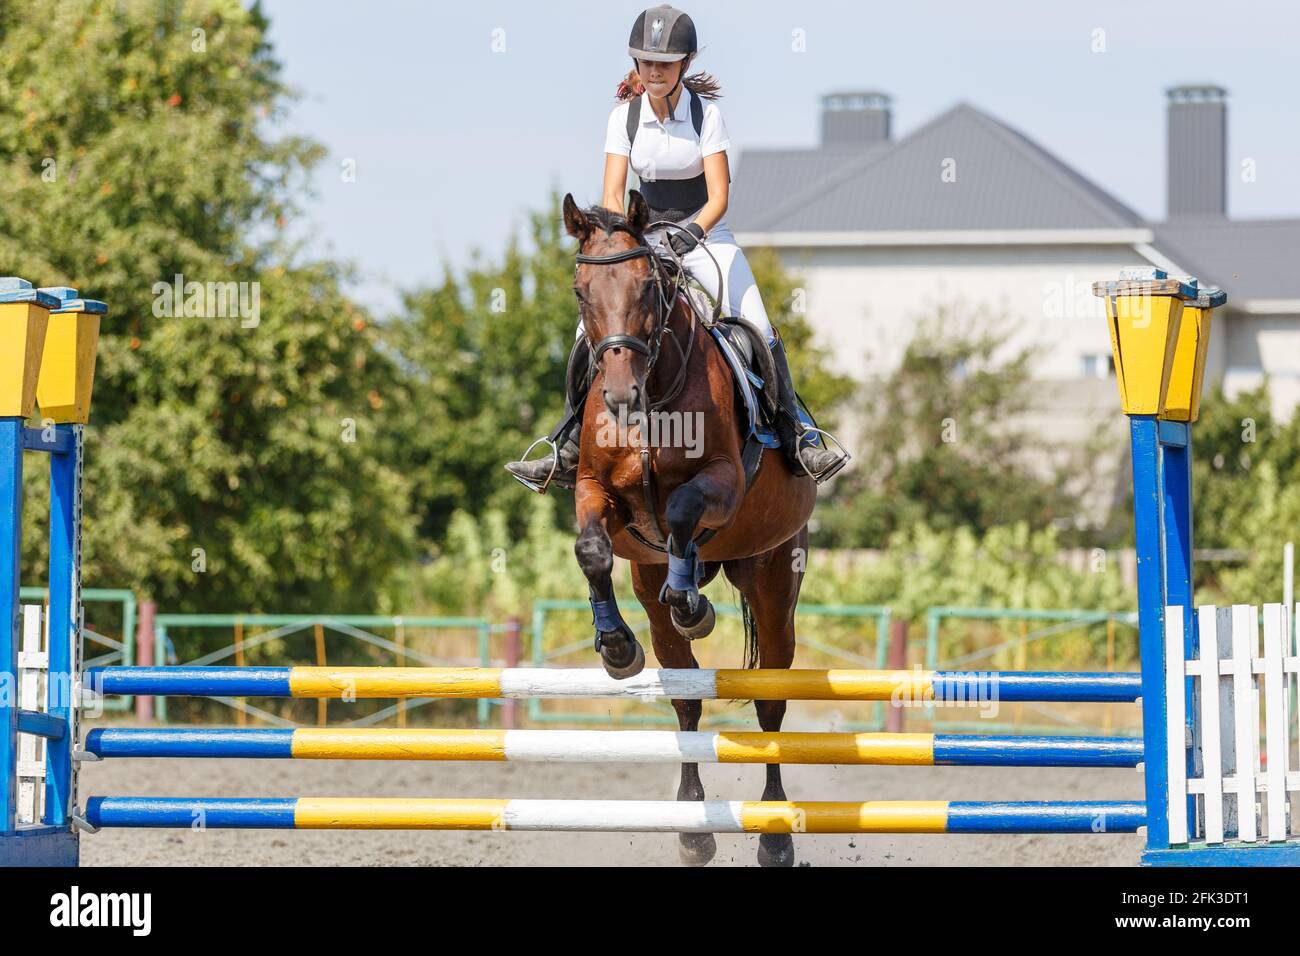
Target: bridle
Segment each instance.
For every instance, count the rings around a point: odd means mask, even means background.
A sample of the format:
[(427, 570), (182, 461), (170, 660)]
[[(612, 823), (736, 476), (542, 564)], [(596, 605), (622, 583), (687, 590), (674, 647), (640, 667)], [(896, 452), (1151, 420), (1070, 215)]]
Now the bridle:
[[(672, 312), (678, 296), (685, 288), (687, 272), (669, 243), (664, 243), (678, 266), (672, 275), (662, 257), (643, 241), (636, 246), (604, 255), (576, 254), (578, 264), (611, 265), (644, 257), (648, 259), (658, 298), (655, 322), (647, 340), (624, 332), (608, 335), (591, 345), (591, 371), (592, 378), (600, 367), (605, 353), (613, 348), (626, 348), (647, 358), (645, 378), (646, 385), (641, 394), (642, 414), (660, 409), (677, 397), (686, 383), (691, 349), (696, 332), (696, 311), (688, 306), (690, 325), (685, 347), (673, 334), (668, 336), (678, 350), (680, 361), (677, 374), (662, 395), (647, 403), (650, 377), (661, 353), (663, 338), (669, 330)], [(647, 228), (669, 227), (684, 230), (679, 224), (666, 220), (649, 223)], [(714, 306), (713, 322), (717, 321), (721, 312), (721, 296)], [(720, 289), (722, 273), (718, 265)]]
[(648, 340), (626, 333), (609, 334), (590, 346), (592, 377), (599, 370), (605, 353), (614, 348), (625, 348), (646, 357), (645, 387), (641, 391), (642, 414), (660, 408), (676, 397), (684, 386), (689, 364), (690, 345), (695, 332), (694, 313), (691, 309), (691, 331), (684, 348), (676, 336), (669, 336), (679, 350), (681, 360), (677, 374), (666, 392), (651, 402), (647, 402), (650, 377), (661, 353), (663, 338), (668, 330), (672, 311), (680, 285), (679, 277), (668, 277), (666, 266), (648, 245), (643, 242), (634, 247), (605, 255), (576, 254), (579, 264), (609, 265), (644, 257), (648, 259), (658, 299), (655, 319)]

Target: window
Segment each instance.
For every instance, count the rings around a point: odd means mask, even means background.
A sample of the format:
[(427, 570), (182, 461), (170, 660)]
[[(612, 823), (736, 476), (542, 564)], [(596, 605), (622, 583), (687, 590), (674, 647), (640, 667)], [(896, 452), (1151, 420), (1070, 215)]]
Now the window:
[(1082, 358), (1082, 375), (1087, 378), (1107, 378), (1112, 377), (1114, 373), (1113, 356), (1109, 354), (1102, 355), (1094, 354), (1084, 354)]

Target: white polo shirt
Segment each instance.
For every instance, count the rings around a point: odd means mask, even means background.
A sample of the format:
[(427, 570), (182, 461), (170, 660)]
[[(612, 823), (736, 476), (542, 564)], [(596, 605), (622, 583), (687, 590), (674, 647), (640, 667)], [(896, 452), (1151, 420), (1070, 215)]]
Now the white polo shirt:
[(630, 167), (639, 179), (648, 181), (690, 179), (703, 173), (703, 157), (729, 149), (729, 138), (716, 101), (701, 97), (703, 112), (700, 135), (696, 135), (690, 114), (690, 93), (683, 88), (674, 113), (666, 122), (660, 122), (650, 104), (648, 96), (643, 94), (639, 125), (634, 146), (630, 151), (627, 133), (627, 116), (631, 101), (620, 102), (611, 112), (607, 125), (605, 152), (629, 157)]

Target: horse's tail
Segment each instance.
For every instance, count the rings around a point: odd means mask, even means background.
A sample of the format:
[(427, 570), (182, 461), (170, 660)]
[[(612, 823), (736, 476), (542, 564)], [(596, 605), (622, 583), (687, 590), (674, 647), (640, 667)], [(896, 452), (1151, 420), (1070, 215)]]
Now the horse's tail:
[(752, 611), (743, 594), (739, 594), (739, 601), (745, 638), (744, 661), (744, 668), (751, 669), (758, 667), (758, 654), (757, 631)]

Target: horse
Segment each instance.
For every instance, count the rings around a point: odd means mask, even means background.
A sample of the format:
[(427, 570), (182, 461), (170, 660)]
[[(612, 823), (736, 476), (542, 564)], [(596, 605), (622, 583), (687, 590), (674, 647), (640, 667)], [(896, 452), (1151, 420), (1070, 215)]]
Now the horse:
[[(576, 558), (589, 584), (597, 648), (607, 673), (622, 680), (643, 670), (645, 653), (619, 612), (611, 578), (615, 554), (631, 563), (633, 590), (648, 616), (654, 653), (663, 668), (698, 668), (691, 643), (712, 631), (716, 612), (700, 590), (721, 570), (740, 593), (746, 636), (745, 666), (790, 668), (795, 650), (794, 618), (807, 555), (808, 523), (816, 498), (816, 481), (793, 470), (779, 449), (763, 448), (756, 475), (747, 489), (741, 426), (744, 415), (724, 356), (678, 289), (679, 263), (648, 248), (644, 236), (651, 215), (645, 199), (634, 189), (625, 216), (600, 207), (581, 210), (569, 194), (563, 201), (564, 228), (578, 243), (574, 288), (591, 352), (592, 377), (585, 401), (575, 493), (577, 523)], [(669, 423), (689, 416), (701, 426), (693, 447), (648, 443), (647, 430), (653, 413)], [(762, 834), (757, 859), (764, 866), (794, 865), (793, 841), (789, 834)], [(704, 865), (717, 853), (713, 834), (681, 834), (680, 855), (686, 865)], [(784, 700), (754, 701), (759, 724), (764, 731), (780, 731), (786, 708)], [(677, 800), (705, 800), (696, 763), (683, 763)], [(672, 700), (681, 731), (697, 731), (702, 709), (701, 700)], [(763, 800), (786, 801), (779, 764), (768, 764)], [(636, 421), (622, 431), (612, 424)]]

